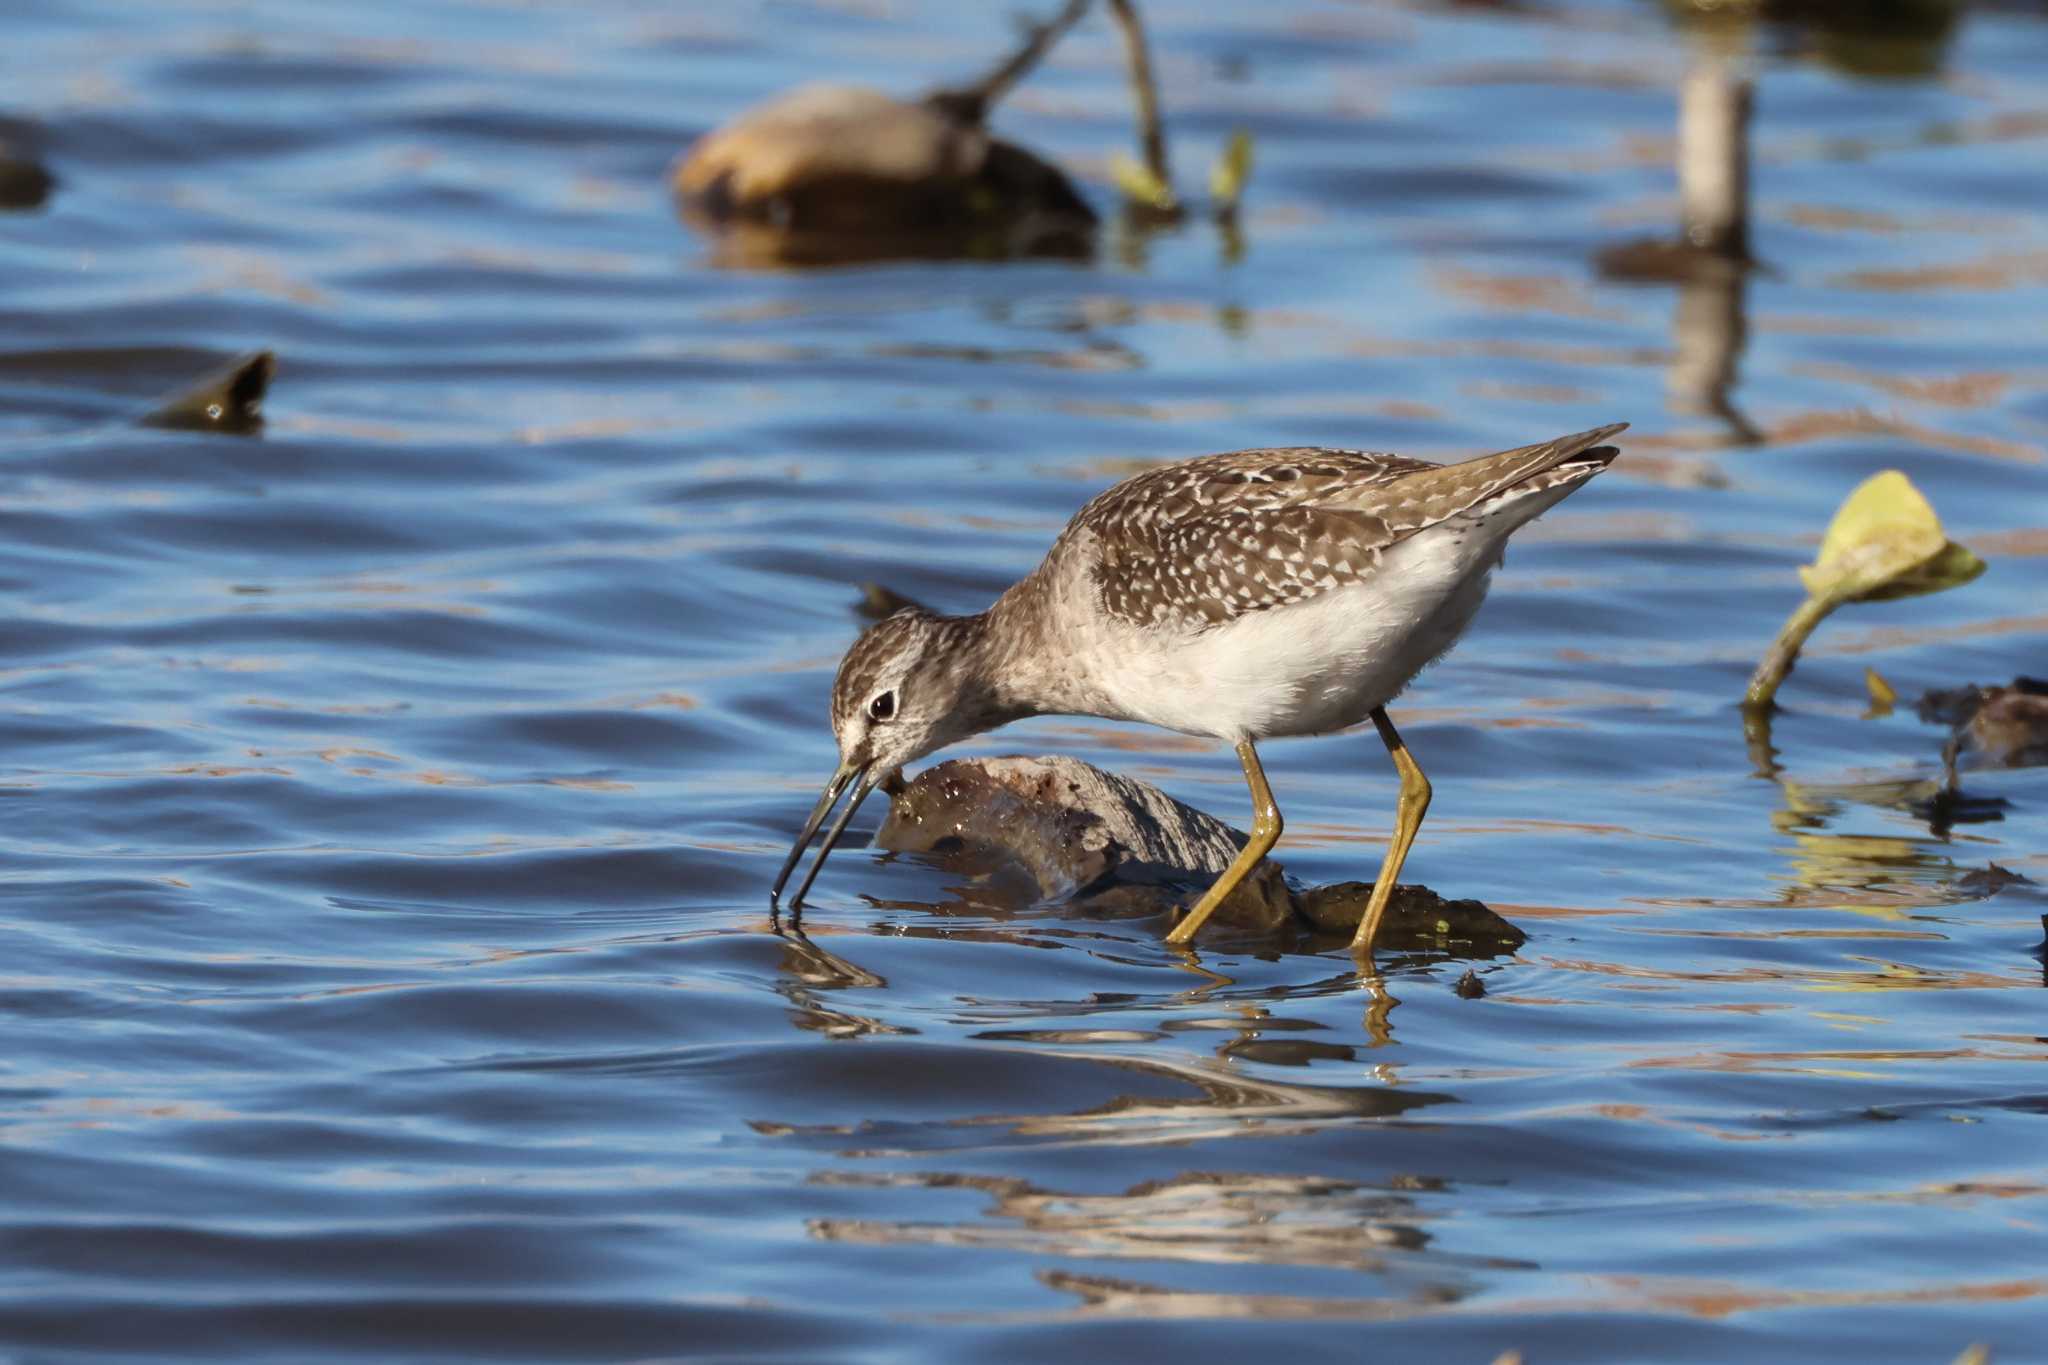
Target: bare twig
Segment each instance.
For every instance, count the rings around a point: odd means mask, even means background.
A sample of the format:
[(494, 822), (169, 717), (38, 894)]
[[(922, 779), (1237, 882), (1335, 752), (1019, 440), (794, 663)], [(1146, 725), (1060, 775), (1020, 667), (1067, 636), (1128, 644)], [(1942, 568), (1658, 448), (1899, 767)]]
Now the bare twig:
[(984, 121), (990, 109), (1026, 74), (1042, 60), (1046, 53), (1085, 13), (1091, 0), (1069, 0), (1064, 8), (1050, 20), (1030, 28), (1021, 47), (980, 80), (970, 85), (939, 90), (928, 97), (928, 102), (965, 122), (978, 124)]

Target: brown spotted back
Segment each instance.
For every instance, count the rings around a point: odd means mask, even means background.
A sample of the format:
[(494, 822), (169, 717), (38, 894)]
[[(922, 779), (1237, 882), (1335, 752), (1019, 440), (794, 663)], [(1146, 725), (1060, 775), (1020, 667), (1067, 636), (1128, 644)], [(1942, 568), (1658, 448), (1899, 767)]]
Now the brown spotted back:
[(1523, 484), (1537, 486), (1597, 471), (1617, 452), (1595, 443), (1623, 428), (1615, 425), (1446, 467), (1392, 454), (1313, 448), (1252, 449), (1198, 458), (1145, 471), (1104, 492), (1081, 509), (1048, 556), (1046, 570), (1059, 572), (1080, 555), (1108, 613), (1132, 624), (1198, 629), (1217, 625), (1249, 612), (1298, 602), (1372, 575), (1387, 550), (1413, 534)]

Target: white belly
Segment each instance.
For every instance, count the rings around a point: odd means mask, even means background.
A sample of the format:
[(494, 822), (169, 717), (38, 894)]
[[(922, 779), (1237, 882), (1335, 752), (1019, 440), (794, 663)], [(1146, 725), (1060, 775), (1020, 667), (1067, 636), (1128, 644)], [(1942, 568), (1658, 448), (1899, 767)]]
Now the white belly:
[(1392, 548), (1373, 578), (1293, 605), (1254, 612), (1161, 649), (1158, 640), (1109, 642), (1095, 675), (1099, 686), (1125, 717), (1184, 732), (1234, 739), (1322, 733), (1351, 726), (1399, 695), (1416, 674), (1457, 640), (1483, 599), (1490, 570), (1499, 561), (1501, 536), (1475, 525), (1456, 535), (1447, 527), (1422, 533)]

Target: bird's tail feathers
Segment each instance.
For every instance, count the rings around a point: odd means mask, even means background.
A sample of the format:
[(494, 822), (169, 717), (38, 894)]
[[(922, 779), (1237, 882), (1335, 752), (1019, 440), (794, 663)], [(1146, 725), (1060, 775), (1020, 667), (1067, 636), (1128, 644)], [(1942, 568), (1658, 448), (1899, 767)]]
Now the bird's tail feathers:
[(1386, 487), (1386, 493), (1401, 496), (1422, 510), (1430, 523), (1484, 504), (1511, 490), (1533, 492), (1582, 482), (1605, 467), (1620, 453), (1617, 447), (1600, 444), (1628, 427), (1628, 423), (1615, 423), (1541, 443), (1510, 450), (1451, 465), (1433, 467), (1405, 475)]

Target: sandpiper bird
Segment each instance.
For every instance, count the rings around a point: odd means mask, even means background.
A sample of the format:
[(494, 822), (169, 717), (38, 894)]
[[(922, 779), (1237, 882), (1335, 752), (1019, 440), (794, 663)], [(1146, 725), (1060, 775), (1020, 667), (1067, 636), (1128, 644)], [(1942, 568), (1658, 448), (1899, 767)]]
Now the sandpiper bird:
[(1166, 937), (1184, 945), (1277, 841), (1283, 825), (1254, 746), (1260, 738), (1333, 732), (1371, 718), (1401, 778), (1394, 831), (1352, 947), (1367, 955), (1432, 790), (1383, 708), (1454, 642), (1472, 619), (1510, 534), (1605, 469), (1619, 451), (1601, 443), (1627, 427), (1623, 422), (1445, 467), (1397, 455), (1317, 448), (1252, 449), (1186, 460), (1139, 473), (1094, 498), (1072, 520), (1040, 565), (981, 614), (954, 617), (906, 607), (863, 633), (840, 664), (830, 706), (841, 760), (773, 884), (774, 903), (806, 847), (843, 796), (853, 792), (791, 902), (797, 908), (864, 798), (901, 766), (959, 740), (1033, 714), (1074, 714), (1138, 721), (1233, 742), (1253, 798), (1255, 824), (1239, 855)]

